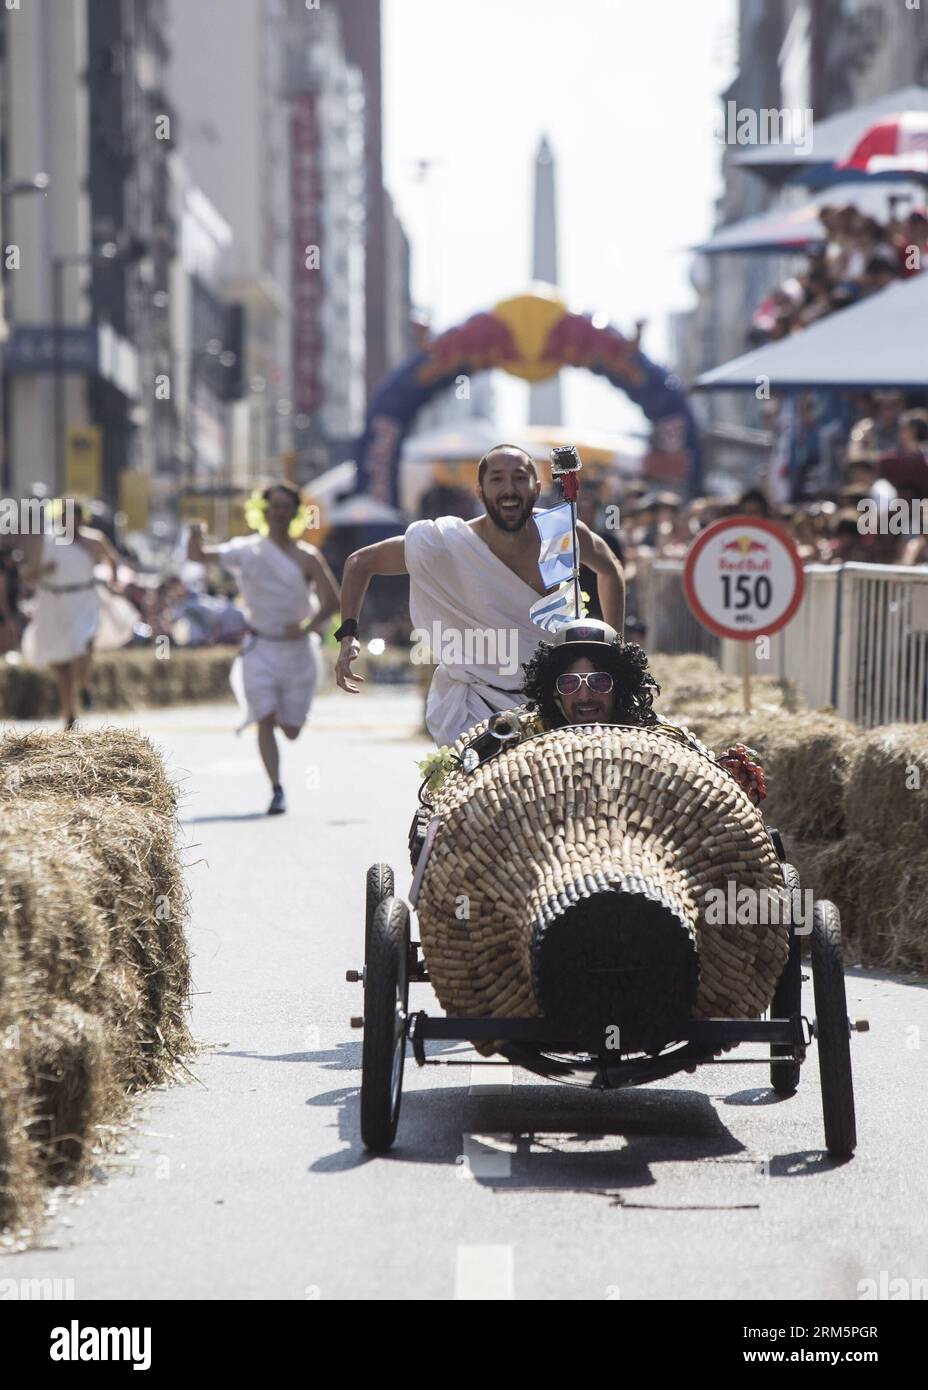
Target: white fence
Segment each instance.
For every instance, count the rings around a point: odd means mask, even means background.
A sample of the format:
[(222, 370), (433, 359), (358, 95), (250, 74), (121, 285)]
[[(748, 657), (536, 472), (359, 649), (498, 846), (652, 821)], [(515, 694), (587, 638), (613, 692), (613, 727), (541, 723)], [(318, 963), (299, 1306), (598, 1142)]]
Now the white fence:
[(928, 720), (928, 569), (856, 564), (845, 565), (837, 663), (837, 707), (844, 716), (866, 726), (898, 722), (912, 722)]
[(683, 562), (672, 561), (655, 561), (638, 571), (635, 581), (636, 599), (639, 615), (646, 624), (646, 644), (648, 651), (669, 654), (697, 652), (719, 659), (720, 639), (702, 626), (694, 616), (685, 600), (682, 583)]
[[(751, 644), (751, 670), (758, 675), (777, 675), (794, 681), (809, 706), (814, 709), (837, 704), (836, 668), (839, 615), (842, 586), (842, 566), (807, 565), (805, 569), (805, 590), (799, 609), (790, 623), (769, 639), (769, 658), (758, 657), (756, 645)], [(725, 671), (734, 674), (740, 673), (740, 643), (726, 639), (721, 642), (720, 664)]]
[[(751, 666), (754, 673), (781, 676), (794, 681), (808, 704), (815, 709), (832, 704), (843, 717), (866, 727), (897, 722), (921, 722), (928, 719), (928, 569), (854, 563), (837, 566), (810, 565), (805, 567), (806, 587), (802, 603), (792, 622), (769, 640), (769, 655), (763, 658), (752, 648)], [(681, 561), (656, 562), (640, 587), (642, 612), (648, 625), (647, 647), (651, 651), (673, 653), (700, 651), (716, 657), (725, 672), (740, 673), (740, 643), (713, 637), (695, 622), (684, 599)]]

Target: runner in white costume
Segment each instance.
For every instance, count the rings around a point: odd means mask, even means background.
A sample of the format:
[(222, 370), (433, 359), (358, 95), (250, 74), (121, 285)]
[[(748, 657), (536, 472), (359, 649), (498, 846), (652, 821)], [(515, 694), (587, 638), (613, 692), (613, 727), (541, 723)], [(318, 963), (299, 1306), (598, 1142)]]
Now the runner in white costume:
[(275, 484), (266, 489), (268, 534), (239, 538), (211, 548), (202, 545), (202, 526), (192, 527), (188, 553), (191, 560), (203, 562), (215, 559), (237, 576), (249, 631), (229, 678), (243, 713), (242, 728), (256, 722), (260, 754), (273, 788), (269, 814), (279, 814), (285, 810), (284, 794), (279, 780), (279, 755), (274, 728), (279, 727), (290, 741), (297, 738), (310, 710), (319, 677), (321, 639), (318, 631), (339, 605), (339, 590), (329, 567), (316, 547), (292, 540), (287, 532), (300, 504), (299, 492), (289, 484)]
[[(413, 523), (404, 534), (362, 549), (350, 555), (343, 574), (341, 648), (336, 668), (337, 684), (350, 693), (359, 693), (361, 679), (350, 668), (360, 649), (357, 622), (369, 580), (374, 574), (410, 574), (410, 612), (415, 629), (431, 634), (435, 628), (451, 640), (433, 655), (440, 662), (433, 677), (426, 708), (427, 727), (439, 746), (453, 742), (460, 734), (493, 713), (517, 704), (523, 679), (521, 668), (547, 634), (529, 618), (529, 609), (546, 591), (539, 569), (540, 536), (531, 516), (541, 488), (532, 458), (517, 446), (501, 445), (489, 451), (479, 465), (476, 493), (487, 513), (469, 522), (451, 516)], [(621, 633), (624, 624), (625, 589), (622, 569), (607, 544), (580, 522), (577, 529), (581, 562), (596, 572), (604, 617)], [(496, 641), (474, 640), (484, 633), (494, 636)]]
[(83, 524), (85, 512), (75, 503), (73, 540), (57, 527), (31, 539), (24, 576), (37, 587), (34, 614), (24, 633), (22, 644), (23, 657), (34, 666), (50, 666), (55, 674), (66, 730), (75, 726), (79, 692), (88, 706), (92, 652), (120, 648), (130, 640), (139, 615), (127, 600), (112, 592), (95, 574), (95, 566), (108, 563), (115, 584), (119, 561), (118, 553), (103, 533)]

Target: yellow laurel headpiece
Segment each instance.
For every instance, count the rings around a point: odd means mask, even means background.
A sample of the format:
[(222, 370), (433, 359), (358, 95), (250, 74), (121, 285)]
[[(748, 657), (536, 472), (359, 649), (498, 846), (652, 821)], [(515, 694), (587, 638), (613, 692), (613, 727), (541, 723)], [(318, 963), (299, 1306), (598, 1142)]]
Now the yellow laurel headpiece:
[[(269, 529), (267, 518), (267, 502), (261, 491), (254, 491), (244, 504), (244, 519), (249, 528), (263, 536), (267, 536)], [(301, 501), (288, 528), (289, 538), (296, 540), (303, 536), (308, 528), (308, 512), (305, 504)]]
[(82, 511), (85, 519), (91, 516), (91, 508), (89, 500), (84, 497), (69, 496), (49, 498), (46, 505), (46, 515), (52, 526), (56, 528), (61, 526), (65, 519), (67, 503), (71, 503), (72, 511), (75, 506)]

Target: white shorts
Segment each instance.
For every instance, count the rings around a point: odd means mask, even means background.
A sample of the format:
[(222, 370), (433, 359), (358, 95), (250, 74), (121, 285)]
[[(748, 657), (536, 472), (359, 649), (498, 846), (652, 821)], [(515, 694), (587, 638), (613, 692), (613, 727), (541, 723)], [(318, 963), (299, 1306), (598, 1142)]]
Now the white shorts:
[(273, 715), (281, 726), (300, 728), (307, 718), (318, 684), (321, 663), (320, 654), (321, 638), (316, 634), (311, 634), (308, 639), (283, 642), (257, 637), (249, 637), (230, 674), (230, 682), (243, 713), (243, 727)]

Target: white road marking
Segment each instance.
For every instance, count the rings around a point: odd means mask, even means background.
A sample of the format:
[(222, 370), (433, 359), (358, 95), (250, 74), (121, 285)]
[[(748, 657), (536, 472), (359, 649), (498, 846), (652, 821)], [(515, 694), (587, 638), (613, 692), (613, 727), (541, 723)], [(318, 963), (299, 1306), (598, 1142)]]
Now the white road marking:
[(514, 1251), (512, 1245), (462, 1245), (457, 1248), (455, 1287), (455, 1300), (514, 1300)]
[(518, 1150), (512, 1134), (465, 1133), (462, 1137), (462, 1148), (461, 1163), (456, 1174), (462, 1178), (475, 1178), (487, 1180), (511, 1177), (512, 1158)]
[(473, 1064), (470, 1069), (469, 1093), (473, 1096), (508, 1095), (511, 1093), (513, 1082), (513, 1068), (509, 1066), (499, 1066), (491, 1064)]

